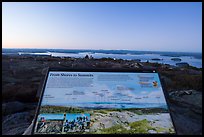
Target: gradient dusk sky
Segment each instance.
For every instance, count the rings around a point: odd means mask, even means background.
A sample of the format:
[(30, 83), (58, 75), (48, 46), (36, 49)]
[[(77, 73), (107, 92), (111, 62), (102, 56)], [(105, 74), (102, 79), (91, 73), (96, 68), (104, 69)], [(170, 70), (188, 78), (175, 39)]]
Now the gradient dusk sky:
[(65, 3), (61, 2), (52, 2), (48, 3), (44, 2), (37, 3), (30, 2), (24, 3), (20, 2), (16, 3), (12, 2), (3, 2), (2, 7), (2, 30), (3, 39), (2, 44), (2, 48), (46, 48), (79, 49), (124, 49), (133, 50), (156, 51), (172, 51), (195, 52), (202, 52), (202, 2), (196, 2), (175, 3), (171, 2), (150, 2), (140, 3), (142, 2), (128, 3), (123, 2), (117, 3), (109, 3), (101, 2), (93, 3), (89, 2), (79, 3), (80, 2), (74, 3), (69, 2)]

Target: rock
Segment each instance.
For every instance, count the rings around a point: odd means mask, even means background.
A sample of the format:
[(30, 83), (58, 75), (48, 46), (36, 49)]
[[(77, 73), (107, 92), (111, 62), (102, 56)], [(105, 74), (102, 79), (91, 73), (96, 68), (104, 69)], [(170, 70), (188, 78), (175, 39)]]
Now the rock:
[(170, 109), (175, 126), (178, 133), (179, 134), (181, 135), (186, 134), (197, 135), (202, 134), (202, 93), (198, 91), (192, 90), (183, 90), (181, 91), (173, 91), (169, 93), (170, 101)]
[(192, 93), (192, 91), (191, 90), (187, 90), (185, 91), (181, 91), (177, 92), (179, 91), (173, 92), (172, 92), (168, 95), (173, 96), (177, 96), (178, 97), (179, 96), (180, 97), (184, 95), (191, 95)]
[(25, 80), (25, 85), (21, 85), (21, 84), (16, 85), (4, 90), (2, 93), (3, 99), (10, 102), (12, 101), (29, 102), (35, 102), (36, 100), (36, 95), (38, 88), (38, 86), (34, 86), (37, 84), (31, 84), (33, 83), (28, 84), (27, 85)]
[[(198, 117), (190, 111), (188, 110), (190, 109), (179, 107), (177, 107), (173, 114), (172, 112), (172, 117), (174, 121), (176, 130), (177, 130), (177, 134), (180, 135), (202, 135), (202, 116)], [(177, 106), (170, 106), (172, 107), (176, 107)]]
[(186, 62), (182, 62), (180, 63), (176, 63), (176, 66), (181, 67), (188, 67), (190, 65)]
[(83, 58), (88, 59), (89, 59), (89, 56), (87, 55)]
[(27, 111), (29, 112), (22, 112), (9, 115), (8, 115), (4, 117), (3, 116), (2, 123), (2, 135), (19, 135), (23, 134), (26, 129), (28, 128), (31, 123), (33, 117), (31, 112)]
[(158, 133), (154, 130), (148, 130), (148, 133)]
[(41, 72), (42, 75), (46, 75), (47, 71), (48, 71), (48, 67), (44, 68), (43, 68)]
[(141, 63), (137, 63), (139, 67), (143, 67), (144, 65)]
[(22, 102), (14, 101), (16, 102), (11, 102), (2, 104), (2, 111), (3, 115), (6, 115), (11, 114), (22, 111), (26, 108), (25, 104), (21, 103)]
[(187, 95), (191, 95), (192, 93), (191, 89), (190, 91), (188, 90), (189, 91), (184, 91), (184, 94)]
[(150, 60), (159, 61), (163, 60), (164, 59), (157, 58), (153, 58)]
[(200, 93), (200, 92), (193, 90), (182, 90), (180, 91), (171, 91), (169, 94), (169, 96), (173, 98), (176, 97), (180, 97), (184, 95), (191, 95), (193, 92), (193, 95), (199, 93)]
[(134, 63), (130, 65), (130, 67), (137, 68), (141, 67), (136, 63)]
[(179, 58), (171, 58), (171, 60), (176, 61), (181, 61), (181, 59)]
[(136, 62), (141, 62), (141, 59), (132, 59)]

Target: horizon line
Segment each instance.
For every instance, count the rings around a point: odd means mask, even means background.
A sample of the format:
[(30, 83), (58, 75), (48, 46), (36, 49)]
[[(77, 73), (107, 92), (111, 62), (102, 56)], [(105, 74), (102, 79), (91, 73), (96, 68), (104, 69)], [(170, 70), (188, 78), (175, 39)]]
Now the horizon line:
[(195, 51), (168, 51), (154, 50), (139, 50), (125, 49), (87, 49), (89, 48), (85, 49), (74, 49), (70, 48), (72, 49), (58, 48), (3, 48), (2, 46), (2, 49), (45, 49), (50, 50), (48, 49), (55, 50), (59, 50), (57, 49), (64, 50), (107, 50), (111, 51), (109, 50), (121, 51), (119, 50), (126, 51), (135, 51), (150, 52), (173, 52), (188, 53), (201, 53), (202, 55), (202, 50), (201, 52)]

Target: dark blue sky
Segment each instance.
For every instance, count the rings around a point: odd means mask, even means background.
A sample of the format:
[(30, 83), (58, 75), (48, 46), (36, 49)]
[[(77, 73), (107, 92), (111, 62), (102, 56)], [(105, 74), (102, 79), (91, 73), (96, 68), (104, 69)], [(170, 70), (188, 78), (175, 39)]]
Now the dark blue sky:
[(3, 3), (3, 48), (54, 48), (77, 49), (119, 49), (142, 50), (176, 51), (198, 52), (202, 52), (202, 3), (194, 3), (190, 2), (182, 3), (156, 2), (152, 3), (148, 2), (143, 3), (139, 2), (131, 3), (104, 3), (91, 3), (87, 2), (83, 3), (69, 3), (71, 2), (63, 3)]

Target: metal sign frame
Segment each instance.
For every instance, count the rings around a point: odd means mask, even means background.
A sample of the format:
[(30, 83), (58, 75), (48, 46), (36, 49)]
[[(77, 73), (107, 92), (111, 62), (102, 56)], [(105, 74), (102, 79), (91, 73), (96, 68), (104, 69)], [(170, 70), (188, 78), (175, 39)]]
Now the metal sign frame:
[[(40, 135), (38, 134), (34, 134), (34, 132), (36, 125), (37, 120), (39, 113), (40, 108), (44, 93), (47, 80), (49, 72), (51, 71), (66, 72), (108, 72), (113, 72), (130, 73), (157, 73), (159, 77), (161, 85), (162, 90), (164, 94), (165, 99), (167, 106), (168, 111), (170, 115), (170, 117), (172, 121), (172, 123), (175, 133), (154, 133), (149, 135), (174, 135), (178, 133), (177, 132), (174, 120), (173, 120), (171, 112), (169, 108), (169, 99), (168, 101), (169, 96), (165, 89), (165, 83), (163, 79), (161, 79), (160, 75), (156, 70), (152, 70), (134, 69), (116, 69), (118, 70), (112, 69), (73, 69), (55, 68), (48, 68), (47, 72), (45, 76), (45, 78), (43, 82), (43, 85), (39, 91), (41, 92), (38, 104), (35, 115), (34, 119), (33, 126), (31, 134), (34, 135)], [(147, 135), (149, 134), (143, 133), (136, 133), (132, 135)], [(44, 135), (53, 135), (51, 134), (41, 134)], [(92, 134), (87, 134), (90, 135), (94, 135)], [(60, 134), (58, 135), (62, 135), (64, 134)], [(55, 133), (54, 135), (56, 135)]]

